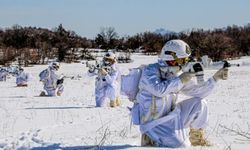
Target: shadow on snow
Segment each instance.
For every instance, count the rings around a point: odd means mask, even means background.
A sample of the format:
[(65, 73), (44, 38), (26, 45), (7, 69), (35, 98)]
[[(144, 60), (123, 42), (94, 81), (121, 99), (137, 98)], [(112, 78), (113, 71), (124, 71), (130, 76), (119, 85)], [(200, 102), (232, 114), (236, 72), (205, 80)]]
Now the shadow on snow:
[(65, 150), (110, 150), (125, 149), (134, 147), (138, 147), (139, 146), (127, 145), (129, 144), (124, 145), (104, 146), (95, 146), (97, 145), (93, 146), (90, 145), (86, 146), (80, 146), (64, 147), (60, 146), (60, 144), (51, 144), (53, 145), (49, 145), (45, 147), (37, 147), (30, 149), (33, 150), (49, 150), (47, 149), (52, 150), (56, 149)]
[(73, 107), (36, 107), (24, 108), (27, 109), (81, 109), (84, 107), (77, 107), (71, 106)]

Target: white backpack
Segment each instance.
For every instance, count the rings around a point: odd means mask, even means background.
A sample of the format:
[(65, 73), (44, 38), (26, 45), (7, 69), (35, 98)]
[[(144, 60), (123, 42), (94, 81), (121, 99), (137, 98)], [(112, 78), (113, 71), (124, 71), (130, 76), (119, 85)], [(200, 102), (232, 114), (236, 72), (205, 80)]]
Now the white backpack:
[(45, 82), (46, 82), (46, 79), (47, 81), (50, 77), (50, 73), (51, 75), (50, 70), (51, 69), (46, 69), (42, 71), (42, 73), (41, 71), (39, 75), (40, 81)]
[(137, 93), (138, 93), (139, 89), (139, 82), (141, 77), (142, 71), (142, 70), (144, 66), (141, 66), (137, 68), (133, 68), (129, 70), (129, 74), (125, 75), (122, 75), (121, 78), (121, 94), (127, 96), (128, 98), (131, 102), (135, 102)]
[(136, 96), (139, 91), (139, 84), (144, 66), (143, 65), (137, 68), (133, 68), (129, 70), (129, 74), (127, 75), (122, 75), (121, 78), (121, 94), (127, 96), (130, 101), (134, 103), (133, 107), (131, 108), (129, 108), (132, 117), (131, 120), (132, 121), (134, 125), (140, 125), (140, 116), (139, 105), (140, 104), (136, 103)]

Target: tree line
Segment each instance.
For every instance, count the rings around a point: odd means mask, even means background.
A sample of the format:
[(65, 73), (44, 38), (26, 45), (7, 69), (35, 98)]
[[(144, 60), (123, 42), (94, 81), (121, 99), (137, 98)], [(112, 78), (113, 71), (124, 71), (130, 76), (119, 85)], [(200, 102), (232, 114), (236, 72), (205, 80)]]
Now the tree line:
[[(0, 55), (5, 56), (1, 58), (0, 63), (10, 60), (12, 60), (17, 56), (26, 53), (28, 49), (37, 49), (38, 56), (43, 59), (47, 57), (57, 57), (59, 61), (64, 61), (69, 49), (82, 48), (84, 53), (88, 53), (88, 48), (115, 49), (123, 51), (133, 51), (139, 48), (143, 49), (145, 54), (158, 54), (163, 46), (168, 40), (175, 39), (181, 39), (187, 42), (193, 50), (192, 54), (198, 58), (206, 54), (214, 60), (220, 60), (226, 58), (235, 58), (244, 55), (250, 55), (250, 23), (245, 26), (238, 26), (234, 25), (212, 30), (194, 29), (177, 33), (175, 32), (169, 32), (165, 34), (159, 34), (152, 32), (148, 32), (138, 33), (132, 36), (119, 37), (118, 34), (113, 27), (101, 28), (100, 32), (96, 35), (95, 39), (88, 39), (85, 37), (78, 36), (74, 31), (66, 30), (61, 24), (51, 30), (42, 28), (32, 27), (24, 27), (17, 25), (4, 29), (0, 29)], [(55, 48), (55, 52), (51, 50)]]

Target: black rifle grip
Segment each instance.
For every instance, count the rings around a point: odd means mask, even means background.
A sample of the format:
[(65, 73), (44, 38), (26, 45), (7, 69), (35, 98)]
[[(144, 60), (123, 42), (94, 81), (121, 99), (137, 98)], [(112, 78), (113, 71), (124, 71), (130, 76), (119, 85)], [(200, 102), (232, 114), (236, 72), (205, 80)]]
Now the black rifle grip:
[(200, 63), (197, 63), (193, 65), (193, 68), (195, 72), (199, 72), (204, 70), (203, 69)]
[(224, 61), (223, 69), (224, 68), (226, 68), (231, 66), (231, 65), (228, 61)]

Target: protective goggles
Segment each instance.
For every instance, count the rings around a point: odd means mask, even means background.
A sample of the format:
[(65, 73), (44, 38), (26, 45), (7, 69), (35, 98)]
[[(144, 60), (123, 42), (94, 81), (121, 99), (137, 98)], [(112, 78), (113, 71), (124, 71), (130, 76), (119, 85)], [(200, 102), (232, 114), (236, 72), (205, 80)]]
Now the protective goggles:
[(167, 55), (171, 55), (174, 59), (175, 60), (167, 60), (166, 63), (170, 66), (180, 66), (185, 64), (189, 61), (189, 57), (182, 58), (178, 58), (175, 52), (167, 51), (165, 51), (166, 56)]
[(112, 58), (104, 57), (103, 60), (106, 61), (113, 61), (113, 59)]
[(53, 68), (57, 70), (59, 69), (59, 66), (57, 65), (52, 65)]
[(177, 58), (174, 60), (166, 61), (166, 63), (170, 66), (180, 66), (186, 64), (188, 61), (189, 63), (189, 58), (187, 57), (185, 58)]

